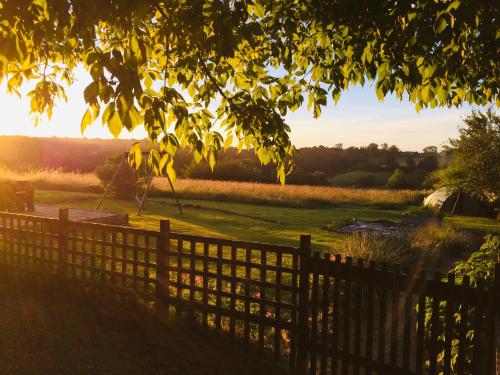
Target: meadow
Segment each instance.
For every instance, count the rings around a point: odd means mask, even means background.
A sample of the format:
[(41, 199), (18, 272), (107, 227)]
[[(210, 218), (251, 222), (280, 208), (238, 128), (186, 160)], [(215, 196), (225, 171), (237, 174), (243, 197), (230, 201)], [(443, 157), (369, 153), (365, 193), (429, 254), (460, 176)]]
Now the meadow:
[[(415, 251), (431, 252), (435, 255), (451, 247), (467, 250), (461, 257), (478, 245), (469, 238), (479, 238), (485, 233), (500, 233), (500, 226), (494, 219), (461, 216), (445, 217), (443, 229), (428, 227), (420, 231), (420, 240), (413, 236), (389, 244), (374, 238), (340, 234), (330, 230), (340, 224), (353, 220), (385, 220), (400, 222), (405, 212), (420, 203), (426, 191), (346, 188), (296, 185), (286, 185), (206, 180), (177, 179), (175, 187), (184, 209), (184, 214), (180, 214), (165, 178), (156, 178), (152, 192), (146, 203), (146, 208), (142, 215), (136, 216), (137, 204), (134, 200), (126, 201), (109, 197), (104, 202), (102, 209), (129, 213), (130, 225), (148, 229), (158, 229), (160, 219), (169, 218), (174, 231), (210, 236), (297, 246), (301, 234), (311, 234), (313, 249), (358, 257), (370, 257), (391, 262), (412, 262), (416, 256)], [(89, 173), (65, 172), (61, 170), (29, 170), (22, 172), (2, 169), (0, 175), (5, 180), (32, 180), (37, 188), (36, 202), (83, 208), (94, 208), (101, 197), (102, 189), (96, 175)], [(476, 234), (466, 238), (463, 229)], [(380, 250), (386, 248), (394, 251)]]
[[(388, 207), (398, 207), (413, 204), (420, 204), (427, 191), (417, 190), (411, 190), (361, 189), (287, 184), (286, 185), (244, 182), (189, 179), (177, 179), (175, 186), (176, 191), (180, 198), (223, 201), (241, 203), (255, 203), (269, 205), (297, 207), (316, 207), (342, 205), (354, 205)], [(32, 181), (37, 189), (48, 190), (89, 192), (101, 192), (102, 188), (98, 178), (92, 173), (66, 172), (60, 169), (30, 169), (19, 171), (4, 168), (0, 170), (0, 178), (4, 180), (27, 180)], [(154, 178), (152, 196), (172, 196), (170, 189), (165, 178)]]

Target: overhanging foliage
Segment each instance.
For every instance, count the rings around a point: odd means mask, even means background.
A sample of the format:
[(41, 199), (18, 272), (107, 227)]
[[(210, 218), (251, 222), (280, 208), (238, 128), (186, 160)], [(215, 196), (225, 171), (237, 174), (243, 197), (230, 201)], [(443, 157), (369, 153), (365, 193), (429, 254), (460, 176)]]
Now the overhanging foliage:
[[(146, 127), (150, 140), (159, 145), (148, 158), (157, 173), (164, 172), (175, 175), (172, 156), (181, 145), (189, 145), (198, 161), (205, 157), (213, 167), (218, 149), (236, 142), (241, 147), (253, 147), (262, 163), (276, 162), (279, 180), (284, 181), (293, 150), (284, 116), (306, 102), (316, 118), (330, 96), (335, 103), (349, 86), (374, 79), (377, 97), (381, 100), (390, 92), (401, 98), (405, 92), (416, 107), (457, 106), (464, 102), (483, 104), (494, 101), (499, 105), (498, 68), (498, 3), (494, 1), (460, 0), (448, 1), (419, 0), (415, 1), (328, 1), (306, 0), (273, 1), (203, 0), (5, 0), (0, 3), (0, 80), (7, 78), (7, 91), (15, 93), (28, 80), (37, 82), (30, 94), (32, 112), (37, 116), (45, 113), (50, 117), (56, 98), (65, 96), (63, 82), (71, 85), (75, 68), (82, 64), (94, 79), (83, 93), (88, 106), (81, 123), (82, 131), (99, 117), (115, 137), (125, 128), (130, 130), (139, 125)], [(136, 164), (142, 160), (137, 146), (131, 150), (131, 161)]]

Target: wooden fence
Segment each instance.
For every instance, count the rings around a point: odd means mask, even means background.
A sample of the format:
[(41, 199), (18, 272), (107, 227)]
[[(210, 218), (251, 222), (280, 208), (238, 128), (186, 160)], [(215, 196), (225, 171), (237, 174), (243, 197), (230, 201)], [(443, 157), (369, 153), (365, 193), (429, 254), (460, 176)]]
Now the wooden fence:
[(360, 260), (355, 263), (349, 257), (343, 263), (340, 256), (320, 255), (311, 251), (310, 236), (301, 236), (299, 248), (197, 236), (172, 232), (168, 221), (160, 221), (160, 232), (127, 227), (68, 221), (67, 210), (61, 208), (59, 220), (9, 213), (0, 213), (0, 263), (4, 268), (23, 274), (30, 272), (70, 279), (94, 288), (104, 288), (144, 304), (153, 306), (170, 317), (181, 317), (195, 321), (219, 334), (273, 354), (276, 360), (287, 361), (298, 374), (493, 374), (495, 370), (495, 311), (495, 303), (499, 298), (500, 266), (496, 267), (495, 286), (487, 288), (481, 280), (473, 287), (466, 276), (458, 285), (452, 273), (445, 282), (437, 272), (430, 280), (423, 270), (411, 272)]

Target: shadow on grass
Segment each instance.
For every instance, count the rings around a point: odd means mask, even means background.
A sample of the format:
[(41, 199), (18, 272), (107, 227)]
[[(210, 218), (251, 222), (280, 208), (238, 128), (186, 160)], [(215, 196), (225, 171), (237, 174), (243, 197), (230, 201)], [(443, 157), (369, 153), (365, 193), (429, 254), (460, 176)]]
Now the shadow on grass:
[(263, 359), (256, 353), (245, 353), (243, 348), (212, 336), (186, 324), (163, 323), (144, 311), (110, 302), (106, 303), (99, 299), (76, 293), (71, 289), (63, 286), (55, 287), (0, 277), (0, 374), (67, 374), (222, 374), (286, 374), (285, 369)]

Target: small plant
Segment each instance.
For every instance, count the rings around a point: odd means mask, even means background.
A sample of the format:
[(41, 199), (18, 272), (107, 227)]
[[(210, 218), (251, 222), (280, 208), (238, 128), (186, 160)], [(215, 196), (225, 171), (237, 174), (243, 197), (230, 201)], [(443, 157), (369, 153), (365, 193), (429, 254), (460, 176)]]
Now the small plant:
[(465, 251), (470, 250), (473, 243), (472, 236), (466, 232), (455, 228), (449, 225), (441, 225), (434, 223), (416, 228), (411, 235), (411, 247), (425, 259), (429, 261), (434, 262), (446, 255), (451, 256), (456, 256)]
[(415, 258), (415, 254), (412, 252), (410, 244), (406, 236), (386, 236), (379, 234), (367, 232), (348, 234), (341, 248), (336, 248), (331, 251), (338, 253), (345, 257), (360, 258), (367, 260), (373, 260), (377, 262), (384, 262), (394, 264), (409, 265), (411, 261)]

